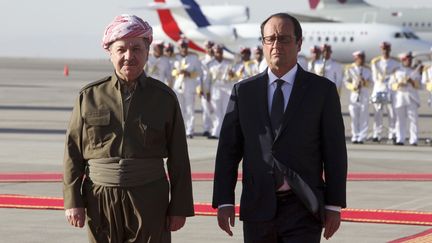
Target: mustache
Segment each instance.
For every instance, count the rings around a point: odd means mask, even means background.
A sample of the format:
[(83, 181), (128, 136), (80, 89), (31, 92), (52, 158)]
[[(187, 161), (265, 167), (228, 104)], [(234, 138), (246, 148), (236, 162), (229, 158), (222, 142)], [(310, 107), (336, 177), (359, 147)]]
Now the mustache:
[(131, 60), (125, 59), (123, 63), (123, 65), (129, 66), (133, 66), (136, 65), (136, 61), (135, 60)]

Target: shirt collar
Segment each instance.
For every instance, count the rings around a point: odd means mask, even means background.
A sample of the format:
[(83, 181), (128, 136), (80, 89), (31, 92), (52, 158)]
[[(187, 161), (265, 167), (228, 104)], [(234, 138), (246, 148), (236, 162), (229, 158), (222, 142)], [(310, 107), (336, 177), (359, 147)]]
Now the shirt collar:
[[(115, 70), (114, 73), (111, 77), (112, 86), (118, 89), (120, 89), (122, 82), (126, 82), (122, 80), (117, 76)], [(145, 86), (147, 75), (143, 71), (142, 74), (138, 77), (137, 84), (136, 88), (137, 87), (143, 88)]]
[(296, 64), (293, 68), (286, 73), (280, 78), (278, 78), (268, 67), (268, 73), (269, 81), (268, 85), (270, 86), (272, 83), (278, 79), (285, 80), (283, 81), (287, 82), (293, 86), (296, 74), (298, 68)]

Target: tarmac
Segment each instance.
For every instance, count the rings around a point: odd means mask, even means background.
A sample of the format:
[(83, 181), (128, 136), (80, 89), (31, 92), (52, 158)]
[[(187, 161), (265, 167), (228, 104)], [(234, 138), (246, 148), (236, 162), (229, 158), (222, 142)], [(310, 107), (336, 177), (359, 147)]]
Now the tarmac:
[[(0, 173), (15, 172), (62, 172), (64, 137), (73, 104), (81, 87), (90, 82), (111, 74), (112, 67), (108, 60), (18, 59), (0, 58)], [(418, 146), (394, 146), (383, 141), (379, 144), (369, 141), (364, 144), (351, 144), (349, 139), (350, 133), (349, 118), (347, 109), (348, 93), (345, 89), (341, 96), (342, 108), (345, 122), (349, 163), (349, 173), (432, 173), (432, 147), (426, 143), (426, 138), (432, 137), (432, 109), (426, 104), (427, 96), (426, 91), (421, 91), (422, 105), (419, 110), (419, 135), (421, 139)], [(87, 242), (87, 230), (68, 226), (62, 210), (44, 210), (0, 208), (0, 242), (34, 243), (43, 242), (65, 243)], [(432, 212), (432, 187), (430, 181), (349, 181), (347, 187), (348, 208), (366, 209), (409, 210), (413, 211)], [(322, 242), (387, 242), (422, 232), (432, 227), (411, 225), (343, 222), (338, 232), (329, 240), (322, 239)], [(173, 242), (186, 243), (198, 243), (243, 242), (241, 221), (236, 220), (233, 238), (218, 229), (216, 218), (212, 216), (196, 216), (188, 219), (184, 228), (173, 234)], [(196, 136), (188, 141), (192, 172), (213, 172), (217, 140), (210, 140), (199, 135), (202, 131), (199, 107), (197, 105)], [(36, 196), (62, 197), (62, 186), (60, 182), (45, 183), (0, 183), (0, 194), (19, 194)], [(193, 182), (194, 198), (195, 202), (211, 202), (212, 192), (212, 181), (199, 181)], [(240, 198), (241, 182), (237, 187), (236, 197)], [(64, 65), (68, 65), (69, 76), (64, 75)]]

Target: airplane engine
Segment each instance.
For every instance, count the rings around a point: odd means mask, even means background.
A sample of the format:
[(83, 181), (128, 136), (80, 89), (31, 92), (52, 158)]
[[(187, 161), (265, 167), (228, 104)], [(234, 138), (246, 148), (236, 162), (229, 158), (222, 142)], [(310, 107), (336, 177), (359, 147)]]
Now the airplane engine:
[(216, 6), (201, 6), (201, 10), (211, 24), (214, 25), (224, 24), (225, 25), (230, 24), (234, 24), (243, 23), (249, 20), (249, 8), (246, 6), (242, 6), (238, 5), (234, 6), (222, 5)]

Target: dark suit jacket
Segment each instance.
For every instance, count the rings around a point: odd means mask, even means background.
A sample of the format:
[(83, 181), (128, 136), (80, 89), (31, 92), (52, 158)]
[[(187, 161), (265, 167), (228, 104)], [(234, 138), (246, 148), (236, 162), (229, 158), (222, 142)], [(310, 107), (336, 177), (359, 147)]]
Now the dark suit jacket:
[(213, 207), (224, 204), (235, 204), (235, 198), (234, 191), (236, 183), (239, 162), (243, 159), (242, 167), (243, 173), (242, 183), (243, 187), (240, 204), (240, 219), (248, 221), (259, 221), (270, 220), (275, 216), (277, 203), (275, 193), (275, 182), (271, 164), (272, 156), (299, 175), (312, 190), (319, 202), (321, 209), (325, 205), (333, 205), (346, 207), (346, 188), (347, 158), (344, 129), (339, 98), (336, 87), (332, 81), (305, 71), (299, 65), (290, 97), (279, 132), (274, 136), (272, 130), (269, 116), (267, 91), (268, 87), (268, 79), (267, 70), (253, 77), (238, 83), (234, 86), (223, 123), (217, 151), (213, 198)]

